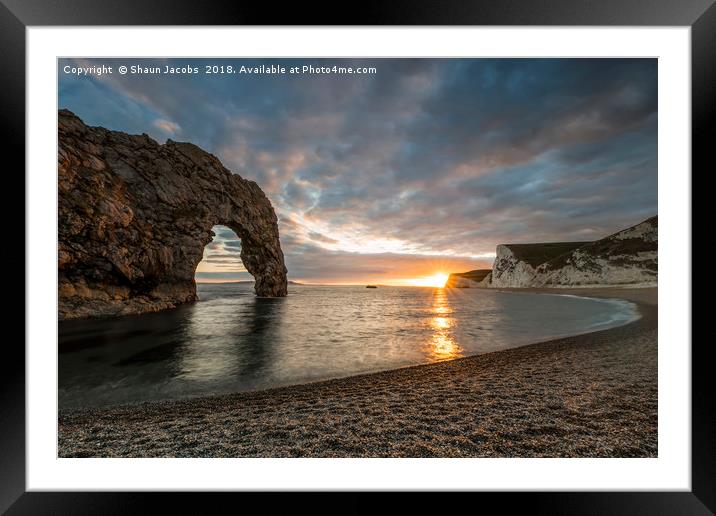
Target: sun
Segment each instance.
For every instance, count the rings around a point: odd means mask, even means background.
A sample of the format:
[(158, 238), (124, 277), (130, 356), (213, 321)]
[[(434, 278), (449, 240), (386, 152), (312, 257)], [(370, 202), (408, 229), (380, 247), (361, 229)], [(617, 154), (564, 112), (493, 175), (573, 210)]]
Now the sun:
[(448, 274), (442, 273), (433, 274), (435, 275), (410, 280), (410, 284), (414, 286), (434, 287), (439, 288), (443, 288), (448, 278)]

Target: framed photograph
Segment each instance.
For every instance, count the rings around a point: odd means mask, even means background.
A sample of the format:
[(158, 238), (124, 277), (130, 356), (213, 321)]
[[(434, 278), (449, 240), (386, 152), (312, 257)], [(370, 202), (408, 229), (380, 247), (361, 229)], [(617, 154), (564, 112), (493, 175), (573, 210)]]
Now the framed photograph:
[(691, 168), (705, 161), (716, 57), (716, 9), (711, 2), (531, 2), (373, 4), (340, 23), (325, 7), (272, 12), (257, 5), (64, 1), (3, 1), (0, 10), (0, 46), (7, 87), (2, 97), (6, 142), (25, 172), (25, 350), (12, 349), (3, 374), (0, 508), (9, 514), (141, 511), (154, 491), (466, 491), (519, 498), (532, 512), (555, 514), (710, 514), (716, 509), (713, 432), (705, 348), (691, 343)]

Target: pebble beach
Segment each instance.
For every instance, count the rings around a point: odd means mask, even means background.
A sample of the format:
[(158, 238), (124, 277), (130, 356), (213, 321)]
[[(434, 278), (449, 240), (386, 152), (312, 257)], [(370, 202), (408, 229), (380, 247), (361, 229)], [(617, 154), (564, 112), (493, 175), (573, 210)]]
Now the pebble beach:
[(631, 300), (638, 306), (641, 318), (624, 326), (455, 360), (321, 382), (212, 397), (135, 404), (96, 409), (62, 410), (58, 416), (58, 457), (657, 457), (657, 289), (571, 288), (533, 291)]

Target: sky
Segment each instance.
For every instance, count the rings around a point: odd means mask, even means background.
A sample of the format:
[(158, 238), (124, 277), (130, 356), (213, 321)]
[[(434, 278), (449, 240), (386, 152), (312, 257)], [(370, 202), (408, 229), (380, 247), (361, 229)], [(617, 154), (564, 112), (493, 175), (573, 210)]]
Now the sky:
[[(270, 199), (278, 216), (281, 242), (290, 280), (314, 283), (419, 284), (422, 277), (491, 267), (497, 244), (598, 239), (657, 214), (657, 60), (651, 59), (60, 59), (58, 69), (59, 107), (70, 109), (88, 124), (136, 134), (146, 133), (162, 144), (168, 139), (192, 142), (217, 156), (230, 171), (257, 182)], [(228, 228), (217, 227), (196, 274), (198, 282), (252, 279), (239, 262), (240, 242)], [(353, 74), (320, 73), (238, 74), (240, 67), (271, 66), (374, 67), (375, 73)], [(152, 67), (198, 67), (199, 74), (117, 74), (118, 65)], [(78, 75), (64, 72), (64, 67), (102, 66), (113, 66), (114, 73)], [(204, 65), (234, 65), (237, 74), (204, 74)]]

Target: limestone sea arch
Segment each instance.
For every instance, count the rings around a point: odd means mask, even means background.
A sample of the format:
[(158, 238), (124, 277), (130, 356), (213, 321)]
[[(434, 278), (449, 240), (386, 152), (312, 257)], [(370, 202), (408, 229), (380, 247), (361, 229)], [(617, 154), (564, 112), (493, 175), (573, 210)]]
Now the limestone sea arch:
[(69, 110), (60, 110), (58, 130), (58, 302), (60, 319), (134, 314), (171, 308), (196, 299), (195, 269), (202, 258), (204, 248), (213, 238), (212, 226), (225, 224), (241, 239), (241, 259), (247, 271), (255, 277), (255, 294), (268, 297), (286, 296), (287, 290), (287, 272), (280, 243), (276, 214), (268, 198), (257, 184), (227, 170), (217, 158), (192, 144), (169, 141), (162, 145), (146, 135), (132, 135), (99, 127), (89, 127)]

